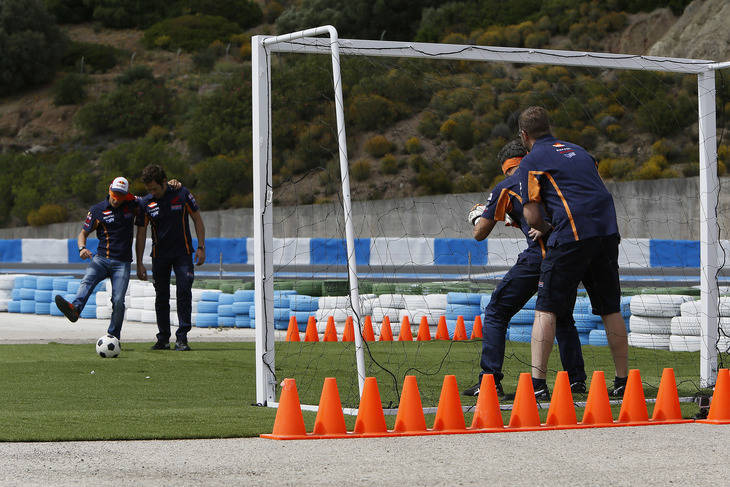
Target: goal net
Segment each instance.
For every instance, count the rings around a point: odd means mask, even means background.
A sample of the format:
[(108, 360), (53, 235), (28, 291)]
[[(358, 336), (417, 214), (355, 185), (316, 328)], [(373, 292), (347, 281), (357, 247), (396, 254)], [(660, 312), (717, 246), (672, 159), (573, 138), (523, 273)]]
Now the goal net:
[[(478, 381), (482, 340), (472, 337), (496, 286), (527, 244), (523, 233), (500, 222), (485, 241), (476, 241), (465, 215), (473, 204), (486, 202), (491, 187), (503, 177), (497, 153), (517, 135), (516, 117), (527, 106), (540, 105), (548, 109), (555, 137), (585, 146), (599, 161), (599, 170), (615, 200), (621, 235), (620, 260), (623, 313), (630, 331), (630, 368), (639, 368), (650, 398), (664, 367), (675, 367), (682, 396), (692, 395), (714, 382), (718, 367), (726, 364), (730, 330), (730, 301), (725, 302), (725, 220), (721, 218), (719, 194), (728, 146), (722, 139), (726, 88), (712, 61), (611, 54), (451, 44), (433, 44), (339, 39), (331, 26), (276, 37), (256, 36), (252, 39), (254, 173), (255, 317), (257, 348), (257, 402), (275, 405), (281, 380), (295, 378), (303, 404), (317, 404), (324, 377), (336, 377), (344, 408), (357, 408), (363, 377), (376, 376), (384, 408), (397, 408), (404, 377), (416, 375), (424, 407), (436, 407), (444, 375), (455, 374), (461, 390)], [(593, 370), (604, 370), (609, 379), (614, 369), (602, 327), (581, 288), (574, 312), (589, 380)], [(529, 344), (535, 297), (509, 321), (503, 369), (505, 389), (513, 392), (520, 372), (530, 372)], [(557, 349), (551, 356), (548, 382), (563, 367)], [(301, 342), (286, 341), (286, 330), (294, 317)], [(314, 318), (318, 342), (304, 341), (307, 324)], [(337, 342), (324, 342), (330, 318), (334, 323)], [(435, 341), (442, 316), (448, 337)], [(347, 317), (352, 317), (354, 336), (347, 337)], [(375, 341), (367, 339), (371, 323)]]

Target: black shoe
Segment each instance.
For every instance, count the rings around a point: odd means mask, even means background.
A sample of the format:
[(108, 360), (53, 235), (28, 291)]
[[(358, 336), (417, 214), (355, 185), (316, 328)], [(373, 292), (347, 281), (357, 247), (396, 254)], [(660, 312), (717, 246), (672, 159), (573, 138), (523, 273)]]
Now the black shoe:
[(550, 393), (548, 388), (546, 384), (545, 386), (542, 387), (534, 390), (535, 399), (538, 400), (546, 400), (544, 401), (550, 400)]
[(583, 381), (576, 381), (578, 382), (571, 383), (570, 387), (571, 389), (571, 393), (578, 394), (585, 394), (587, 390), (586, 383)]
[[(479, 395), (480, 389), (480, 381), (462, 392), (462, 395), (466, 396), (475, 397)], [(505, 398), (506, 396), (500, 383), (496, 383), (495, 385), (498, 397), (501, 400)]]
[(626, 386), (627, 381), (627, 377), (621, 378), (615, 377), (613, 389), (610, 393), (611, 397), (619, 398), (623, 398)]
[(158, 341), (150, 348), (153, 350), (169, 350), (170, 346), (169, 342)]
[(191, 349), (187, 342), (182, 342), (178, 341), (175, 345), (175, 350), (178, 351), (190, 351)]
[(59, 310), (72, 322), (76, 322), (79, 317), (79, 313), (76, 309), (72, 303), (70, 303), (60, 295), (55, 295), (55, 303)]

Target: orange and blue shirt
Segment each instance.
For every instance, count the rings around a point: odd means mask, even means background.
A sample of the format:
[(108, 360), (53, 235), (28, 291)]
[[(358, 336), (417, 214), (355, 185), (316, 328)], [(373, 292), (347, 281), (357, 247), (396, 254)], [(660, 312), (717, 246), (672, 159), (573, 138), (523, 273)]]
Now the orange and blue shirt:
[(548, 238), (547, 245), (551, 247), (570, 242), (584, 240), (589, 238), (615, 235), (619, 235), (614, 201), (598, 173), (597, 161), (584, 149), (578, 145), (561, 141), (549, 135), (536, 140), (530, 152), (522, 159), (520, 167), (520, 192), (523, 203), (534, 202), (543, 204), (548, 218), (554, 228)]
[(520, 173), (521, 169), (519, 166), (514, 173), (495, 185), (488, 197), (485, 210), (482, 215), (483, 217), (497, 221), (505, 221), (507, 215), (517, 224), (527, 238), (528, 248), (519, 255), (528, 258), (530, 262), (537, 262), (541, 261), (545, 254), (545, 248), (542, 239), (534, 241), (528, 235), (530, 228), (523, 216), (522, 211), (522, 198), (519, 192)]
[(126, 262), (132, 262), (132, 246), (134, 225), (142, 225), (141, 212), (138, 199), (132, 199), (124, 202), (116, 208), (111, 205), (108, 198), (91, 207), (84, 222), (82, 229), (88, 233), (96, 231), (98, 240), (97, 255), (110, 259)]
[(168, 184), (165, 194), (159, 199), (150, 194), (142, 198), (141, 205), (145, 215), (145, 222), (150, 224), (152, 236), (152, 257), (175, 257), (193, 253), (194, 249), (190, 231), (189, 218), (190, 213), (200, 211), (196, 201), (190, 192), (184, 187), (174, 191)]

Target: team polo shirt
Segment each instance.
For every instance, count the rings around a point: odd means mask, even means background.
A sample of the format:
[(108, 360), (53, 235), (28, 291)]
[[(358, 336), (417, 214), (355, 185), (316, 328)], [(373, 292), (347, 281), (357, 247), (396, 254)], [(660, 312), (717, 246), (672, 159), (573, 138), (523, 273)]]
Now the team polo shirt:
[(150, 223), (152, 235), (152, 257), (174, 257), (186, 254), (190, 254), (194, 251), (189, 225), (189, 215), (193, 212), (197, 212), (199, 208), (192, 194), (183, 186), (177, 191), (168, 186), (162, 197), (157, 199), (150, 194), (143, 198), (141, 205), (145, 214), (145, 221)]
[(498, 183), (492, 190), (488, 198), (485, 210), (482, 216), (496, 221), (505, 221), (505, 215), (509, 215), (512, 220), (517, 223), (527, 239), (528, 247), (521, 255), (528, 257), (532, 261), (539, 261), (544, 257), (545, 251), (544, 245), (542, 239), (534, 241), (528, 235), (530, 228), (523, 216), (522, 211), (522, 198), (519, 193), (520, 167), (518, 167), (514, 173)]
[(523, 203), (532, 202), (543, 203), (549, 220), (554, 228), (547, 241), (547, 246), (555, 246), (569, 242), (582, 240), (594, 237), (618, 235), (618, 229), (614, 201), (599, 175), (596, 160), (582, 147), (568, 142), (560, 141), (551, 136), (544, 136), (535, 141), (531, 151), (522, 159), (520, 167), (520, 193)]
[(107, 258), (127, 262), (132, 262), (132, 251), (133, 229), (135, 224), (140, 225), (144, 223), (139, 219), (140, 211), (138, 200), (125, 201), (119, 207), (115, 208), (111, 205), (108, 197), (104, 200), (91, 207), (83, 224), (83, 230), (91, 234), (95, 229), (99, 243), (97, 249), (97, 255)]

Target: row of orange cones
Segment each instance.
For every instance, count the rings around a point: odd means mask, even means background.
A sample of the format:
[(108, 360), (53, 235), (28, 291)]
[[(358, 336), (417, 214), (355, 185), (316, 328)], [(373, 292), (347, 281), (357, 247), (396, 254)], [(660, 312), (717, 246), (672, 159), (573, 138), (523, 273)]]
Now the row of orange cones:
[[(413, 337), (409, 317), (403, 316), (397, 341), (414, 341)], [(316, 319), (310, 315), (305, 332), (304, 342), (318, 342), (319, 338), (316, 325)], [(394, 339), (389, 316), (384, 316), (381, 326), (379, 341), (393, 341)], [(338, 342), (334, 319), (331, 315), (328, 319), (322, 342)], [(296, 318), (292, 316), (289, 322), (285, 341), (300, 342), (300, 337)], [(428, 341), (432, 339), (427, 319), (424, 315), (421, 319), (416, 339), (418, 341)], [(463, 316), (458, 316), (454, 332), (453, 340), (467, 340), (467, 334)], [(353, 318), (348, 316), (342, 338), (342, 342), (354, 342), (355, 336)], [(441, 315), (434, 340), (450, 340), (445, 317)], [(364, 320), (363, 331), (363, 339), (367, 341), (375, 341), (375, 337), (371, 317), (367, 315)], [(475, 317), (470, 339), (482, 339), (482, 323), (480, 315)]]
[[(558, 372), (546, 422), (541, 425), (530, 374), (525, 372), (520, 376), (509, 423), (504, 426), (493, 375), (483, 376), (471, 426), (466, 426), (455, 375), (445, 375), (433, 428), (427, 428), (415, 375), (405, 377), (394, 429), (387, 430), (376, 378), (366, 377), (354, 430), (348, 433), (335, 378), (325, 378), (313, 432), (306, 432), (295, 380), (285, 378), (272, 434), (260, 435), (272, 439), (303, 439), (376, 437), (498, 432), (683, 423), (696, 421), (682, 418), (673, 368), (664, 368), (651, 420), (649, 418), (639, 370), (630, 371), (618, 419), (614, 422), (603, 371), (594, 371), (582, 421), (578, 424), (567, 372)], [(730, 424), (730, 374), (728, 369), (720, 369), (708, 417), (697, 422), (720, 424)]]

